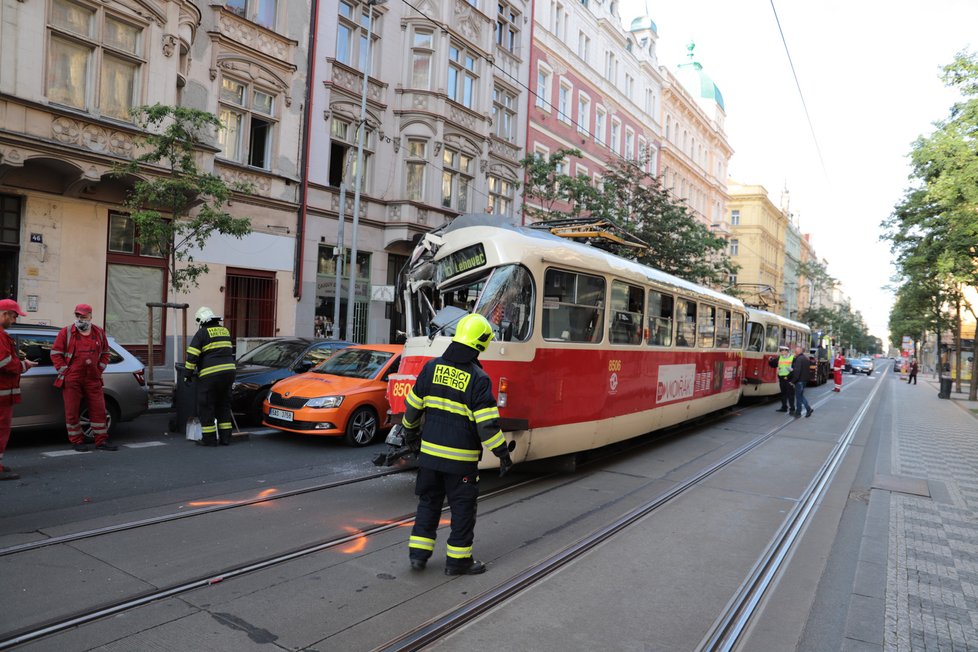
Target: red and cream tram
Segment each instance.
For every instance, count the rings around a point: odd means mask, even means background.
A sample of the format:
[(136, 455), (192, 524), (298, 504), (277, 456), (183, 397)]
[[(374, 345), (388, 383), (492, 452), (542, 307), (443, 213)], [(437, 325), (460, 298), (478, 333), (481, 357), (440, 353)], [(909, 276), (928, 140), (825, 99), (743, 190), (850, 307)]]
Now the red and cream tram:
[(747, 308), (748, 317), (743, 366), (744, 370), (744, 397), (777, 395), (780, 391), (776, 367), (771, 367), (770, 360), (779, 358), (779, 346), (783, 344), (788, 346), (793, 355), (795, 344), (801, 343), (807, 355), (811, 339), (810, 328), (806, 325), (769, 312)]
[[(446, 350), (455, 322), (469, 312), (480, 312), (496, 327), (496, 337), (479, 359), (493, 381), (507, 438), (515, 442), (514, 461), (528, 461), (591, 449), (673, 425), (736, 404), (741, 397), (743, 353), (747, 311), (740, 300), (542, 230), (512, 226), (491, 215), (464, 215), (420, 240), (401, 279), (408, 336), (398, 374), (391, 376), (388, 390), (393, 414), (403, 413), (405, 395), (425, 362)], [(495, 456), (486, 456), (482, 464), (495, 465)]]

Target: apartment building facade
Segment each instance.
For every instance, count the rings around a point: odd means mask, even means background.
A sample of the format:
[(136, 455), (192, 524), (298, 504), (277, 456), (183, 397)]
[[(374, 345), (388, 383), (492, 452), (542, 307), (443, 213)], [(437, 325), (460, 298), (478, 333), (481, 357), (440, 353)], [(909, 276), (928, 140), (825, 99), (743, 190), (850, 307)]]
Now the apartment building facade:
[(783, 313), (785, 246), (788, 221), (786, 213), (772, 202), (765, 188), (759, 185), (745, 185), (731, 181), (727, 186), (730, 194), (730, 235), (728, 251), (731, 258), (740, 268), (732, 284), (746, 304), (773, 312)]

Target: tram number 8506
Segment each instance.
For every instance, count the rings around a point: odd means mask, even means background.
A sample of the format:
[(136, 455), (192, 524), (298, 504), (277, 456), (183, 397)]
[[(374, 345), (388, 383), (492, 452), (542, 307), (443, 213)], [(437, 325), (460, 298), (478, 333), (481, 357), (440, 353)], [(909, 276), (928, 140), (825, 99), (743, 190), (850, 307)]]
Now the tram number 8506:
[(608, 372), (618, 372), (622, 370), (622, 360), (618, 359), (610, 359), (608, 365)]

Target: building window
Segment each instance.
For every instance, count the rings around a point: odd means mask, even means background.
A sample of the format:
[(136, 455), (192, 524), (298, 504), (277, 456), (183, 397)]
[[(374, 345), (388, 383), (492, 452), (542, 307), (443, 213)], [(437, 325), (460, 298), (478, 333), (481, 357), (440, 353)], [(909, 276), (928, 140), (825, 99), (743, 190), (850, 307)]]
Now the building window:
[(630, 128), (626, 128), (625, 133), (625, 156), (630, 159), (634, 160), (636, 158), (634, 149), (635, 141), (635, 136), (634, 131)]
[(563, 5), (559, 3), (552, 3), (553, 15), (553, 33), (558, 39), (562, 39), (564, 37), (565, 31), (566, 14)]
[(274, 95), (251, 84), (224, 76), (221, 83), (220, 95), (219, 118), (223, 126), (218, 136), (223, 158), (259, 168), (270, 169), (272, 137), (275, 124), (274, 116), (275, 102)]
[(512, 216), (513, 212), (513, 201), (515, 188), (512, 182), (502, 178), (490, 175), (489, 178), (489, 203), (487, 207), (487, 211), (492, 214), (503, 216)]
[(53, 0), (48, 24), (49, 34), (46, 91), (49, 101), (84, 110), (96, 108), (102, 115), (125, 120), (130, 120), (129, 109), (139, 104), (141, 75), (144, 62), (143, 27), (108, 12), (103, 8), (91, 7), (66, 0)]
[(406, 165), (406, 192), (408, 200), (417, 201), (424, 201), (425, 181), (425, 171), (427, 164), (427, 141), (423, 139), (417, 139), (409, 138), (407, 142)]
[(575, 177), (584, 177), (590, 181), (590, 175), (589, 170), (584, 164), (577, 163), (575, 170)]
[(472, 173), (473, 161), (472, 157), (450, 148), (444, 148), (443, 153), (442, 198), (442, 206), (454, 209), (460, 212), (466, 212), (468, 208), (469, 189), (472, 183)]
[(277, 0), (225, 0), (225, 5), (231, 12), (265, 27), (274, 30), (277, 5)]
[(740, 220), (741, 216), (740, 214), (740, 210), (731, 210), (731, 225), (736, 226), (740, 224)]
[(582, 30), (579, 34), (578, 55), (585, 63), (589, 63), (590, 55), (591, 40)]
[(729, 242), (729, 248), (730, 256), (735, 256), (739, 255), (739, 239), (731, 239)]
[(611, 126), (610, 148), (617, 154), (621, 155), (621, 122), (613, 117)]
[(567, 123), (571, 123), (571, 106), (572, 86), (568, 83), (561, 81), (559, 86), (558, 105), (558, 119)]
[(606, 52), (605, 73), (605, 77), (614, 84), (617, 83), (618, 62), (616, 57), (611, 51)]
[(645, 139), (639, 136), (638, 143), (638, 150), (636, 158), (640, 163), (642, 168), (646, 169), (649, 157), (647, 149), (647, 143)]
[(653, 116), (655, 115), (655, 95), (653, 89), (646, 89), (645, 106), (645, 110), (648, 115)]
[(548, 112), (551, 110), (551, 99), (552, 95), (551, 91), (552, 75), (551, 71), (538, 64), (537, 76), (536, 99), (536, 106)]
[(498, 46), (510, 52), (515, 52), (518, 44), (519, 25), (520, 13), (514, 9), (506, 2), (499, 2), (495, 32), (495, 39)]
[(595, 124), (594, 135), (597, 143), (603, 145), (606, 140), (606, 112), (604, 108), (598, 105), (595, 112)]
[(379, 19), (375, 13), (372, 29), (370, 23), (370, 14), (366, 4), (354, 4), (345, 0), (340, 0), (338, 10), (337, 42), (336, 49), (336, 60), (362, 71), (367, 70), (367, 34), (371, 33), (371, 57), (369, 74), (374, 74), (375, 62), (378, 58), (375, 49), (379, 40)]
[(137, 232), (135, 224), (128, 214), (109, 212), (109, 220), (108, 251), (114, 253), (156, 258), (160, 258), (164, 255), (162, 246), (151, 244), (140, 244), (137, 239)]
[(515, 142), (516, 138), (515, 130), (516, 124), (516, 106), (517, 98), (515, 94), (505, 89), (495, 87), (493, 91), (493, 123), (495, 134), (508, 142)]
[(577, 126), (578, 132), (588, 136), (590, 127), (590, 109), (591, 103), (589, 98), (584, 93), (579, 93), (578, 100)]
[(538, 160), (546, 160), (549, 156), (549, 149), (543, 145), (535, 142), (533, 156)]
[(431, 69), (433, 53), (433, 33), (429, 31), (415, 30), (414, 35), (412, 53), (412, 68), (411, 79), (412, 87), (418, 89), (429, 89), (431, 80)]
[(625, 92), (626, 96), (630, 99), (634, 99), (634, 79), (631, 75), (626, 73), (625, 76)]
[(449, 50), (448, 95), (450, 99), (471, 109), (475, 102), (475, 94), (478, 77), (477, 57), (460, 46), (452, 44)]
[(665, 137), (667, 141), (671, 139), (671, 129), (672, 125), (671, 116), (667, 115), (665, 123)]
[[(357, 160), (357, 130), (352, 121), (343, 118), (335, 117), (331, 120), (330, 133), (331, 137), (328, 176), (329, 186), (338, 187), (344, 182), (352, 189), (356, 176)], [(370, 168), (369, 164), (372, 152), (373, 132), (368, 128), (364, 136), (363, 162), (364, 166), (361, 178), (361, 192), (366, 192)]]

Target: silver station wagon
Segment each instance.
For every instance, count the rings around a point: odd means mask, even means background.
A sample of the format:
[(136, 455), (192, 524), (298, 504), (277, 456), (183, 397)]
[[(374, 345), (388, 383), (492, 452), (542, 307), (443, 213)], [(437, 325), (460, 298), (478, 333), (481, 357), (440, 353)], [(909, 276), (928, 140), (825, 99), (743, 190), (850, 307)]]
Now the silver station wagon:
[[(37, 361), (38, 365), (21, 376), (22, 402), (14, 407), (11, 429), (16, 430), (64, 427), (65, 423), (62, 391), (53, 385), (56, 373), (49, 354), (60, 329), (56, 327), (26, 324), (15, 324), (6, 331), (15, 342), (21, 358)], [(110, 361), (103, 373), (103, 386), (110, 432), (115, 423), (135, 419), (148, 409), (148, 394), (145, 384), (143, 363), (119, 345), (112, 337), (108, 337), (110, 348)], [(93, 440), (87, 406), (82, 404), (81, 423), (87, 440)]]

